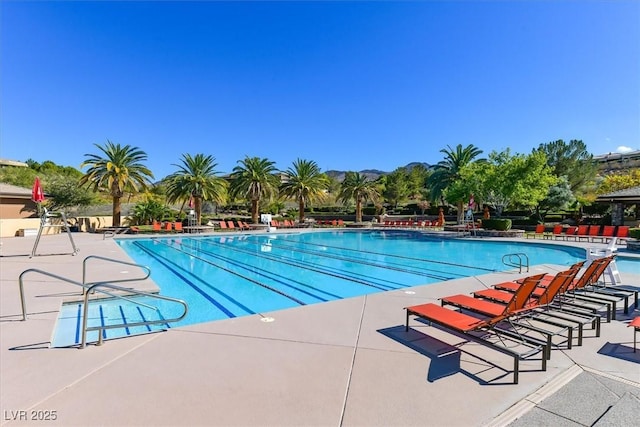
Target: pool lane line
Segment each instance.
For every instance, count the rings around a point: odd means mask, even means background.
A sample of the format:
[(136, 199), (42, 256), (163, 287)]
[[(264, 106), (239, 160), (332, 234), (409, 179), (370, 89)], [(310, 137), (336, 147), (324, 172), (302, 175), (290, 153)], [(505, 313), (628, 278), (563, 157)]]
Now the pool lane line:
[[(382, 291), (393, 290), (400, 289), (397, 287), (393, 287), (389, 285), (375, 284), (362, 280), (356, 278), (349, 275), (341, 275), (332, 272), (325, 267), (311, 267), (310, 264), (305, 264), (296, 262), (271, 255), (259, 254), (253, 251), (225, 245), (226, 244), (204, 240), (210, 245), (221, 246), (229, 250), (246, 254), (253, 256), (251, 257), (262, 258), (271, 261), (289, 265), (302, 269), (312, 271), (320, 274), (327, 275), (351, 282), (353, 282), (372, 287)], [(401, 289), (408, 286), (400, 283), (398, 283)], [(227, 258), (220, 255), (214, 255), (217, 256), (222, 257), (226, 260), (232, 258)], [(341, 296), (337, 296), (337, 298), (344, 298)], [(203, 251), (209, 254), (209, 252)]]
[[(384, 265), (369, 261), (345, 257), (337, 255), (327, 254), (326, 252), (316, 251), (294, 248), (297, 252), (313, 255), (324, 258), (338, 259), (338, 260), (380, 268), (388, 270), (392, 270), (415, 275), (431, 278), (440, 281), (445, 281), (453, 279), (453, 277), (441, 276), (416, 270), (414, 270), (404, 267), (398, 267), (386, 264)], [(278, 244), (278, 239), (274, 239), (271, 243), (272, 247), (274, 242), (277, 242), (276, 246), (283, 247), (290, 247), (290, 245), (284, 245)], [(466, 276), (460, 275), (460, 277), (468, 277)], [(449, 274), (455, 274), (454, 272)]]
[[(196, 241), (200, 242), (200, 239), (196, 240), (194, 239), (186, 238), (179, 241), (176, 239), (172, 241), (193, 251), (205, 254), (218, 260), (226, 262), (238, 267), (252, 272), (253, 273), (277, 282), (285, 286), (296, 290), (320, 301), (325, 302), (337, 299), (341, 299), (345, 297), (312, 286), (282, 275), (271, 272), (262, 268), (238, 262), (238, 261), (228, 257), (208, 251), (204, 250), (200, 247), (196, 247), (184, 244), (182, 240)], [(310, 289), (329, 296), (332, 299), (327, 299), (317, 295), (308, 292), (282, 280), (284, 279)], [(189, 255), (220, 268), (223, 268), (203, 258), (191, 254)], [(257, 256), (252, 251), (251, 256)], [(181, 252), (187, 253), (185, 250)], [(213, 243), (208, 242), (209, 245)]]
[[(399, 289), (408, 287), (405, 284), (388, 280), (383, 280), (394, 285), (376, 284), (357, 278), (350, 274), (338, 274), (333, 271), (343, 271), (338, 269), (331, 270), (330, 268), (318, 265), (314, 267), (309, 263), (304, 263), (289, 259), (282, 258), (241, 248), (234, 246), (230, 246), (207, 239), (206, 244), (211, 245), (220, 246), (227, 250), (241, 253), (249, 255), (253, 258), (261, 258), (266, 260), (289, 265), (304, 270), (308, 270), (320, 274), (335, 277), (339, 279), (374, 287), (379, 290), (383, 291), (387, 291)], [(225, 260), (232, 259), (224, 257)], [(341, 295), (336, 298), (343, 298)], [(315, 288), (308, 285), (304, 285), (309, 287)], [(360, 278), (365, 275), (359, 275)], [(221, 254), (216, 256), (222, 257)], [(330, 295), (334, 294), (326, 293)], [(199, 248), (198, 250), (203, 250)]]
[[(241, 278), (257, 285), (287, 298), (301, 305), (306, 305), (306, 303), (293, 296), (289, 295), (284, 292), (280, 290), (243, 275), (235, 272), (222, 266), (216, 264), (210, 261), (194, 255), (180, 249), (176, 248), (161, 240), (160, 239), (152, 238), (151, 241), (154, 241), (164, 245), (174, 250), (179, 252), (184, 253), (194, 258), (202, 261), (229, 273), (233, 275)], [(321, 299), (315, 296), (314, 296), (314, 298)], [(301, 292), (306, 293), (302, 289)]]
[[(145, 253), (153, 258), (176, 276), (183, 280), (184, 282), (230, 318), (238, 317), (236, 315), (203, 290), (174, 268), (172, 267), (174, 266), (190, 274), (200, 281), (209, 286), (206, 282), (179, 266), (166, 262), (164, 258), (144, 246), (139, 241), (134, 241), (133, 244)], [(244, 309), (249, 314), (256, 314), (256, 312), (227, 295), (221, 291), (215, 290), (218, 293), (240, 308)]]
[[(375, 255), (404, 259), (423, 262), (439, 264), (472, 269), (477, 269), (492, 272), (497, 272), (498, 270), (481, 267), (477, 267), (443, 261), (439, 261), (413, 257), (377, 252), (342, 247), (330, 245), (326, 245), (317, 243), (306, 242), (299, 240), (293, 240), (293, 242), (299, 243), (305, 245), (319, 246), (348, 251), (360, 252)], [(254, 234), (253, 238), (258, 238)], [(282, 240), (287, 242), (287, 239)]]

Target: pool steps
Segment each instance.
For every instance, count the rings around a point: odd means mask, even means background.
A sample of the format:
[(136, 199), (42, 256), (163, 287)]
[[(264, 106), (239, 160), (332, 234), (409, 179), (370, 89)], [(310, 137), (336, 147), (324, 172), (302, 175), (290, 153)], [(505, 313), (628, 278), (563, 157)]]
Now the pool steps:
[[(162, 313), (145, 307), (118, 299), (109, 298), (98, 300), (90, 300), (89, 305), (87, 327), (129, 324), (140, 322), (163, 320)], [(83, 301), (62, 304), (54, 330), (53, 338), (51, 342), (51, 347), (67, 347), (81, 345), (82, 337), (82, 331)], [(102, 329), (103, 340), (119, 338), (164, 331), (170, 328), (169, 323), (163, 323), (139, 326), (125, 326), (120, 328)], [(87, 331), (87, 343), (93, 343), (98, 342), (98, 331)]]

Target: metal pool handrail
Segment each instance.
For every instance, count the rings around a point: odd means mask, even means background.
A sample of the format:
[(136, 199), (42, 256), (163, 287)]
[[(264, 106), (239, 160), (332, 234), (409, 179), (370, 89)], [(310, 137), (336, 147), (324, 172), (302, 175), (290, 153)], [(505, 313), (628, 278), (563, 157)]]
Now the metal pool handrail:
[[(83, 276), (82, 283), (59, 275), (35, 268), (24, 270), (19, 277), (19, 285), (22, 313), (22, 320), (26, 321), (27, 317), (26, 302), (24, 292), (24, 276), (29, 273), (38, 273), (68, 283), (81, 287), (83, 291), (84, 299), (84, 310), (82, 348), (86, 347), (86, 335), (87, 331), (100, 330), (98, 345), (102, 344), (102, 330), (125, 327), (140, 326), (176, 322), (181, 320), (188, 314), (188, 306), (186, 302), (182, 300), (142, 291), (136, 290), (132, 288), (126, 288), (114, 285), (111, 283), (118, 283), (144, 280), (150, 276), (151, 271), (149, 267), (141, 265), (99, 256), (92, 255), (87, 257), (83, 260)], [(132, 323), (127, 323), (87, 328), (88, 301), (89, 293), (97, 292), (154, 310), (159, 313), (158, 307), (133, 300), (128, 297), (132, 295), (143, 296), (177, 303), (182, 305), (184, 310), (181, 316), (171, 319), (164, 319), (154, 320)], [(119, 279), (111, 281), (93, 282), (86, 283), (86, 265), (88, 260), (93, 258), (138, 267), (147, 271), (147, 274), (143, 277), (123, 279)], [(107, 288), (114, 290), (126, 292), (128, 296), (118, 294), (100, 288)]]
[[(502, 259), (502, 263), (508, 266), (513, 267), (517, 267), (521, 274), (523, 266), (526, 266), (526, 271), (529, 272), (529, 260), (528, 256), (524, 253), (514, 253), (510, 254), (503, 255)], [(523, 257), (525, 262), (523, 263)]]
[[(86, 338), (87, 332), (97, 330), (98, 332), (98, 341), (97, 345), (102, 345), (103, 341), (103, 330), (127, 327), (143, 326), (150, 325), (177, 322), (185, 318), (188, 312), (188, 306), (186, 302), (182, 300), (142, 291), (137, 291), (103, 282), (93, 284), (87, 288), (84, 297), (82, 336), (82, 340), (80, 348), (86, 348)], [(88, 311), (88, 299), (90, 294), (96, 291), (106, 293), (106, 291), (99, 290), (100, 287), (106, 287), (111, 289), (134, 293), (136, 295), (149, 297), (181, 304), (184, 310), (180, 316), (170, 319), (149, 320), (140, 322), (115, 324), (113, 325), (103, 325), (91, 327), (87, 327)], [(130, 301), (136, 304), (144, 305), (160, 313), (158, 308), (134, 301)]]
[(86, 257), (83, 261), (82, 283), (85, 287), (94, 283), (99, 283), (97, 282), (93, 282), (87, 283), (86, 280), (87, 262), (91, 259), (98, 259), (124, 265), (132, 266), (140, 268), (147, 271), (145, 277), (113, 280), (110, 280), (109, 283), (118, 283), (131, 281), (144, 280), (150, 277), (151, 271), (149, 267), (142, 265), (124, 261), (114, 259), (100, 256), (96, 255), (91, 255)]

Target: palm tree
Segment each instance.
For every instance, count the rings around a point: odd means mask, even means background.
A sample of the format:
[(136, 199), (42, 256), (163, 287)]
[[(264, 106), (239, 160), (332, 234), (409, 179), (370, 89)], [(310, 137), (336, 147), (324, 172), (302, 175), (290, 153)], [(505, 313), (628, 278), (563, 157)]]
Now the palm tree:
[(259, 203), (264, 198), (270, 199), (277, 194), (280, 182), (279, 177), (274, 174), (278, 171), (275, 167), (275, 163), (265, 158), (251, 157), (246, 157), (243, 161), (238, 161), (239, 165), (234, 168), (231, 175), (230, 194), (233, 197), (239, 197), (251, 201), (251, 214), (253, 223), (257, 225), (260, 208)]
[(125, 192), (136, 193), (147, 189), (149, 185), (149, 179), (153, 179), (153, 173), (141, 163), (147, 160), (147, 154), (138, 148), (129, 145), (123, 146), (107, 141), (104, 146), (95, 144), (105, 157), (94, 154), (84, 154), (88, 159), (81, 164), (81, 168), (90, 166), (86, 173), (80, 178), (79, 186), (87, 185), (95, 191), (107, 190), (113, 199), (113, 225), (117, 227), (121, 225), (121, 199)]
[(201, 224), (202, 201), (212, 201), (221, 204), (225, 202), (227, 190), (227, 181), (221, 177), (217, 176), (215, 158), (210, 155), (198, 154), (192, 156), (189, 154), (183, 154), (180, 164), (172, 164), (178, 168), (178, 170), (164, 179), (166, 186), (166, 192), (169, 203), (184, 202), (192, 198), (194, 202), (194, 208), (196, 216), (197, 224)]
[[(461, 144), (458, 144), (455, 150), (449, 146), (439, 151), (445, 154), (445, 159), (437, 163), (434, 168), (434, 172), (428, 178), (427, 183), (431, 190), (431, 196), (432, 200), (436, 200), (441, 199), (446, 188), (458, 179), (460, 170), (465, 166), (473, 162), (476, 157), (482, 153), (480, 149), (471, 144), (463, 148)], [(462, 222), (463, 216), (464, 200), (456, 200), (458, 215), (458, 223)]]
[(326, 175), (320, 172), (320, 169), (316, 162), (307, 160), (297, 159), (289, 169), (284, 172), (285, 178), (280, 190), (284, 196), (296, 199), (299, 205), (299, 221), (304, 222), (304, 209), (307, 204), (316, 201), (322, 200), (329, 185), (329, 180)]
[(341, 185), (338, 197), (343, 203), (347, 203), (351, 200), (355, 200), (356, 204), (356, 222), (358, 223), (362, 222), (362, 203), (368, 200), (375, 202), (381, 197), (376, 182), (367, 180), (367, 177), (357, 172), (347, 172), (344, 180)]

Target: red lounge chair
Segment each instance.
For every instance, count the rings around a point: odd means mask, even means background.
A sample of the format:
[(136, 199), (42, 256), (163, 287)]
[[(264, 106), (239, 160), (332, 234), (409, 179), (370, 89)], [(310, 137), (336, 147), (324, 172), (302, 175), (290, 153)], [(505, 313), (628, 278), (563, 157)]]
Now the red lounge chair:
[(628, 226), (618, 226), (615, 237), (617, 237), (619, 243), (622, 239), (626, 242), (629, 236), (629, 231), (630, 227)]
[(569, 226), (563, 236), (564, 240), (567, 240), (567, 242), (570, 238), (574, 240), (575, 241), (577, 237), (577, 235), (576, 237), (578, 227), (574, 226)]
[(581, 241), (582, 239), (589, 240), (588, 232), (589, 230), (589, 226), (587, 225), (579, 225), (578, 228), (576, 235), (578, 241)]
[(590, 235), (592, 240), (590, 241), (595, 242), (596, 238), (597, 239), (601, 242), (607, 242), (609, 239), (614, 237), (615, 227), (615, 226), (606, 225), (603, 227), (602, 234), (600, 235), (592, 235), (591, 232), (591, 227), (590, 230)]
[(168, 232), (172, 231), (172, 223), (170, 222), (166, 222), (168, 223), (165, 223), (164, 231), (170, 231)]
[(338, 225), (339, 227), (343, 227), (345, 226), (344, 221), (343, 219), (338, 219)]
[(549, 238), (553, 237), (555, 239), (554, 240), (559, 238), (562, 237), (563, 237), (563, 225), (561, 224), (557, 224), (555, 225), (554, 225), (551, 236), (548, 236)]
[(598, 239), (602, 240), (599, 235), (600, 229), (600, 225), (590, 225), (588, 231), (588, 235), (591, 242), (592, 242), (596, 239)]
[(174, 223), (174, 230), (177, 232), (183, 232), (183, 226), (182, 222), (179, 221)]
[(234, 230), (235, 232), (236, 228), (234, 222), (232, 220), (228, 220), (227, 223), (227, 228), (230, 230)]
[[(472, 340), (512, 356), (514, 363), (514, 383), (518, 384), (519, 366), (519, 360), (541, 352), (542, 370), (546, 370), (547, 350), (546, 344), (504, 329), (499, 328), (498, 325), (514, 313), (522, 300), (527, 301), (537, 282), (531, 279), (527, 284), (514, 294), (511, 301), (505, 305), (496, 304), (498, 308), (490, 311), (498, 313), (485, 319), (481, 319), (442, 307), (432, 303), (406, 307), (406, 318), (405, 331), (408, 331), (410, 315), (416, 316), (455, 332), (459, 333)], [(516, 340), (520, 344), (526, 346), (531, 350), (524, 353), (519, 353), (509, 347), (505, 340)], [(492, 342), (488, 335), (499, 336), (498, 342)], [(482, 336), (476, 336), (475, 332), (483, 332)]]
[(154, 221), (153, 223), (152, 230), (155, 231), (161, 231), (161, 224), (158, 222)]

